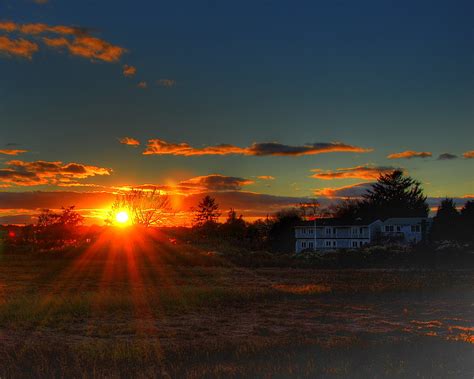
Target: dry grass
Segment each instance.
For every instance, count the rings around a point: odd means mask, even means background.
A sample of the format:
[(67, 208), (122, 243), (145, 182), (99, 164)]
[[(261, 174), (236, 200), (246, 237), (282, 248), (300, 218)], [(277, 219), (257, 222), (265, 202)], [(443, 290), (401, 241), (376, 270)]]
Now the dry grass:
[(374, 377), (417, 376), (472, 377), (474, 370), (472, 342), (474, 278), (470, 271), (309, 270), (299, 269), (241, 269), (224, 262), (206, 261), (206, 253), (166, 245), (145, 247), (135, 244), (130, 247), (92, 247), (85, 251), (74, 251), (60, 254), (0, 255), (0, 377), (144, 377)]

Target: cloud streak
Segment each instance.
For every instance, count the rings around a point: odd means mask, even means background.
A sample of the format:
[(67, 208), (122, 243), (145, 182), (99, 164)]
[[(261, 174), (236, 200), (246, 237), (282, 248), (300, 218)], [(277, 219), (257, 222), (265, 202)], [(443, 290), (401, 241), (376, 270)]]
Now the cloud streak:
[(427, 158), (432, 157), (432, 153), (430, 152), (419, 152), (410, 150), (398, 153), (394, 153), (387, 156), (388, 159), (403, 159), (422, 158)]
[(470, 150), (472, 151), (468, 151), (464, 153), (463, 152), (463, 157), (467, 159), (471, 159), (474, 158), (474, 150)]
[(119, 139), (120, 143), (126, 145), (137, 147), (140, 145), (140, 141), (134, 138), (130, 137), (124, 137)]
[(77, 163), (65, 163), (58, 161), (54, 162), (40, 161), (27, 162), (19, 160), (13, 160), (5, 163), (5, 168), (0, 169), (0, 184), (7, 187), (12, 186), (28, 186), (47, 185), (72, 186), (76, 184), (77, 180), (97, 176), (111, 175), (112, 171), (111, 169)]
[(145, 155), (164, 155), (187, 156), (224, 155), (268, 156), (294, 156), (313, 155), (334, 152), (344, 152), (363, 153), (372, 151), (372, 149), (368, 149), (339, 142), (306, 144), (307, 145), (297, 146), (286, 145), (274, 142), (262, 143), (255, 143), (248, 147), (240, 147), (229, 144), (223, 144), (199, 148), (194, 147), (187, 143), (172, 143), (159, 139), (152, 139), (148, 141), (147, 149), (142, 153)]
[(333, 188), (323, 188), (314, 190), (314, 195), (323, 197), (332, 198), (359, 198), (369, 189), (370, 189), (373, 183), (369, 182), (370, 183), (360, 183), (352, 185), (345, 186)]
[(457, 155), (449, 153), (443, 153), (439, 155), (437, 159), (440, 160), (450, 160), (457, 159), (458, 157)]
[(0, 149), (0, 154), (12, 156), (16, 156), (20, 154), (26, 153), (27, 151), (28, 150), (16, 149)]
[(343, 179), (358, 179), (371, 180), (376, 179), (382, 174), (386, 174), (392, 172), (396, 168), (388, 166), (383, 166), (361, 165), (363, 166), (358, 166), (346, 168), (339, 168), (335, 170), (326, 170), (316, 169), (310, 170), (316, 174), (311, 175), (312, 178), (324, 180)]

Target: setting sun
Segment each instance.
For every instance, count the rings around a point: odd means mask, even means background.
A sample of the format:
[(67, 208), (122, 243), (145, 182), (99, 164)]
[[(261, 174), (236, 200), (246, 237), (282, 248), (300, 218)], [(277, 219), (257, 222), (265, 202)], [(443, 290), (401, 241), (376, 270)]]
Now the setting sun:
[(129, 221), (129, 216), (127, 212), (125, 211), (121, 211), (117, 213), (115, 217), (117, 222), (118, 223), (123, 225), (128, 223)]

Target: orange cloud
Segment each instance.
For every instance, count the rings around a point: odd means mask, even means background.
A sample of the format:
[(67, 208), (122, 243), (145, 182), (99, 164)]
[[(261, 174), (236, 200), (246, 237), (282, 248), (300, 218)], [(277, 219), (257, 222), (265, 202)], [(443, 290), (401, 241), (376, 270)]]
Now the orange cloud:
[(216, 155), (230, 155), (234, 154), (252, 156), (293, 156), (312, 155), (333, 152), (368, 152), (373, 150), (345, 144), (340, 142), (307, 144), (302, 146), (291, 146), (273, 142), (267, 143), (255, 143), (250, 146), (244, 148), (229, 144), (224, 144), (199, 148), (193, 147), (187, 143), (171, 143), (158, 139), (152, 139), (148, 141), (147, 149), (142, 153), (145, 155), (166, 155), (189, 156)]
[(314, 195), (319, 197), (336, 198), (361, 197), (367, 190), (371, 188), (372, 183), (359, 183), (357, 184), (351, 185), (333, 188), (324, 188), (318, 189), (314, 191)]
[(142, 81), (138, 83), (137, 86), (138, 88), (142, 88), (143, 89), (147, 88), (147, 82), (143, 81)]
[(123, 67), (123, 75), (128, 77), (133, 76), (136, 74), (136, 67), (129, 65), (125, 64)]
[(432, 153), (430, 152), (420, 152), (414, 151), (408, 150), (410, 151), (406, 151), (398, 153), (394, 153), (387, 156), (388, 159), (404, 159), (421, 158), (425, 158), (432, 157)]
[(130, 137), (124, 137), (119, 140), (121, 144), (123, 144), (136, 147), (140, 145), (140, 141), (137, 140), (137, 139)]
[(0, 154), (6, 155), (10, 155), (15, 156), (20, 154), (28, 152), (26, 151), (28, 150), (14, 149), (0, 149)]
[(468, 151), (463, 154), (463, 157), (467, 159), (474, 158), (474, 150), (470, 150), (472, 151)]
[[(117, 62), (126, 51), (123, 47), (116, 46), (102, 39), (91, 36), (87, 30), (83, 28), (61, 25), (53, 26), (41, 23), (19, 24), (9, 21), (4, 21), (0, 23), (0, 30), (10, 33), (14, 32), (35, 37), (40, 35), (49, 34), (56, 34), (62, 37), (42, 37), (41, 40), (46, 46), (57, 49), (66, 48), (71, 55), (108, 62)], [(5, 51), (10, 54), (30, 58), (35, 52), (39, 50), (39, 46), (34, 42), (23, 39), (13, 41), (6, 37), (0, 37), (0, 51)]]
[(275, 180), (275, 177), (268, 175), (264, 175), (256, 177), (261, 180)]
[(31, 59), (34, 53), (35, 53), (39, 50), (39, 46), (35, 43), (21, 38), (14, 40), (9, 38), (5, 36), (0, 36), (0, 52), (10, 56), (16, 56), (24, 58)]
[(97, 176), (110, 175), (112, 171), (111, 169), (77, 163), (63, 163), (59, 161), (53, 162), (41, 161), (27, 162), (19, 160), (13, 160), (6, 163), (6, 168), (0, 170), (0, 184), (9, 186), (14, 185), (18, 186), (53, 185), (73, 185), (79, 179), (84, 179), (90, 177)]
[(311, 171), (316, 173), (310, 176), (313, 178), (325, 180), (342, 179), (361, 179), (368, 180), (377, 179), (380, 175), (392, 172), (395, 168), (391, 167), (365, 165), (359, 166), (347, 168), (339, 168), (335, 170), (327, 170), (315, 169)]

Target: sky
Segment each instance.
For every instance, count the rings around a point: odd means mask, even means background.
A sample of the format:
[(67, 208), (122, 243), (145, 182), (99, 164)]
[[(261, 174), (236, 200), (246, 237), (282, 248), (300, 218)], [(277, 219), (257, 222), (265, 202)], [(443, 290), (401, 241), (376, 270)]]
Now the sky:
[(433, 204), (443, 196), (455, 197), (459, 203), (474, 195), (474, 106), (474, 30), (472, 1), (193, 1), (133, 1), (0, 0), (0, 223), (24, 220), (39, 209), (75, 205), (93, 217), (97, 208), (107, 207), (116, 192), (126, 187), (156, 186), (180, 197), (180, 208), (190, 208), (205, 192), (214, 194), (224, 209), (233, 206), (246, 216), (262, 216), (306, 198), (317, 197), (323, 202), (361, 194), (380, 174), (399, 167), (420, 181)]

